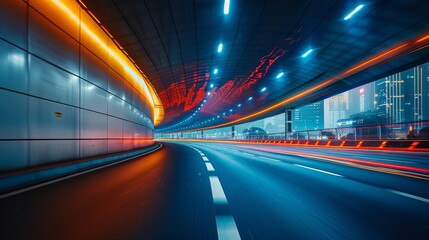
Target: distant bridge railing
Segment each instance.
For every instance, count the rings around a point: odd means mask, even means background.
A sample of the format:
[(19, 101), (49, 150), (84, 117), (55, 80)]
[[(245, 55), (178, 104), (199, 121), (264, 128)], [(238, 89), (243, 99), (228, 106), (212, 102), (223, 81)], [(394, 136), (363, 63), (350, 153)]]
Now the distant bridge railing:
[(429, 121), (423, 122), (414, 122), (380, 125), (366, 126), (346, 127), (323, 129), (313, 130), (297, 131), (289, 133), (274, 133), (251, 135), (245, 135), (235, 136), (234, 139), (245, 139), (268, 140), (379, 140), (422, 139), (429, 140)]
[(297, 131), (289, 133), (275, 133), (253, 134), (248, 134), (230, 133), (228, 137), (224, 134), (206, 134), (190, 137), (179, 133), (167, 134), (160, 134), (162, 138), (187, 139), (201, 139), (224, 140), (395, 140), (418, 139), (429, 140), (429, 121), (424, 121), (420, 122), (413, 122), (399, 123), (380, 125), (365, 126), (345, 127), (334, 128), (313, 130)]

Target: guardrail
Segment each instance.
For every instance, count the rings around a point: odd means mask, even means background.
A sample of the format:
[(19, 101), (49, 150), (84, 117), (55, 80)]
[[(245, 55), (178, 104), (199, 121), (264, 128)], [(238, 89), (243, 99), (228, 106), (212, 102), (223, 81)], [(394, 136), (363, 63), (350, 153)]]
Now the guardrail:
[[(226, 137), (224, 132), (221, 136), (221, 134), (203, 134), (204, 137), (198, 136), (197, 139), (235, 140), (317, 140), (402, 140), (411, 140), (415, 139), (424, 140), (429, 140), (429, 121), (424, 121), (422, 122), (413, 122), (367, 126), (345, 127), (299, 131), (288, 133), (275, 133), (253, 134), (241, 134), (236, 131), (233, 137), (231, 133)], [(178, 139), (193, 139), (196, 137), (190, 138), (184, 137), (179, 133), (172, 133), (170, 134), (162, 134), (161, 138), (165, 138), (165, 135), (171, 135), (167, 138)]]
[(429, 140), (277, 140), (273, 139), (269, 140), (258, 139), (246, 139), (238, 140), (228, 139), (230, 140), (222, 139), (178, 139), (167, 138), (163, 139), (156, 139), (162, 141), (174, 141), (197, 142), (221, 142), (245, 144), (274, 144), (294, 146), (322, 147), (337, 148), (350, 148), (361, 149), (384, 150), (412, 151), (429, 152)]

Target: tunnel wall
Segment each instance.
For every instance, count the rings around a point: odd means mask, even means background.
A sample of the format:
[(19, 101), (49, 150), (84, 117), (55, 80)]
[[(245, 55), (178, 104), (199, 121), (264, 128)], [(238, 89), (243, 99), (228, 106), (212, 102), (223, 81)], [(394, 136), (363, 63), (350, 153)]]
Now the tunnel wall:
[[(27, 1), (11, 0), (1, 0), (0, 5), (0, 150), (0, 172), (31, 167), (51, 163), (95, 156), (141, 148), (153, 144), (153, 107), (141, 89), (135, 87), (123, 67), (109, 55), (116, 46), (97, 25), (88, 26), (91, 20), (89, 15), (73, 0), (68, 3), (69, 10), (79, 16), (78, 21), (72, 22), (62, 13), (54, 8), (48, 8), (44, 0)], [(95, 38), (82, 31), (81, 19), (86, 19), (86, 27), (90, 27), (101, 40), (94, 42)], [(103, 42), (109, 47), (108, 53), (101, 48)]]

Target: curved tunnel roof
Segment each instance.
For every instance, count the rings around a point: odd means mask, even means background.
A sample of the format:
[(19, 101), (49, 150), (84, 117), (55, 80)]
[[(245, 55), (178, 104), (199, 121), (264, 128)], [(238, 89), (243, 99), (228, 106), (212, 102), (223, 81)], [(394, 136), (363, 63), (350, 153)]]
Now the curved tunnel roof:
[(426, 47), (429, 31), (429, 15), (426, 10), (429, 6), (429, 2), (421, 0), (409, 1), (363, 1), (361, 9), (349, 18), (345, 18), (359, 5), (354, 1), (295, 1), (273, 0), (231, 1), (228, 15), (224, 13), (224, 1), (190, 0), (177, 1), (157, 0), (136, 1), (132, 0), (85, 0), (85, 4), (112, 34), (147, 76), (160, 97), (165, 110), (165, 119), (158, 127), (158, 131), (169, 131), (199, 129), (253, 120), (316, 101), (382, 77), (388, 74), (427, 60), (429, 55)]

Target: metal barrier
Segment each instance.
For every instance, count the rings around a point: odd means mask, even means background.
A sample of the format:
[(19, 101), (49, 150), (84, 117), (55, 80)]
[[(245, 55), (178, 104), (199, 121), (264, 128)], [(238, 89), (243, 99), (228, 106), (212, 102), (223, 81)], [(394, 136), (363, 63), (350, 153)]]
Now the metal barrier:
[[(408, 140), (416, 139), (421, 140), (429, 140), (429, 121), (423, 121), (421, 122), (411, 122), (380, 125), (366, 126), (346, 127), (323, 129), (313, 130), (297, 131), (290, 133), (271, 133), (248, 135), (237, 133), (233, 136), (229, 136), (205, 135), (204, 138), (200, 137), (196, 139), (225, 140), (306, 140)], [(195, 139), (191, 138), (181, 137), (181, 133), (171, 133), (171, 139)], [(160, 138), (166, 138), (164, 135)]]

